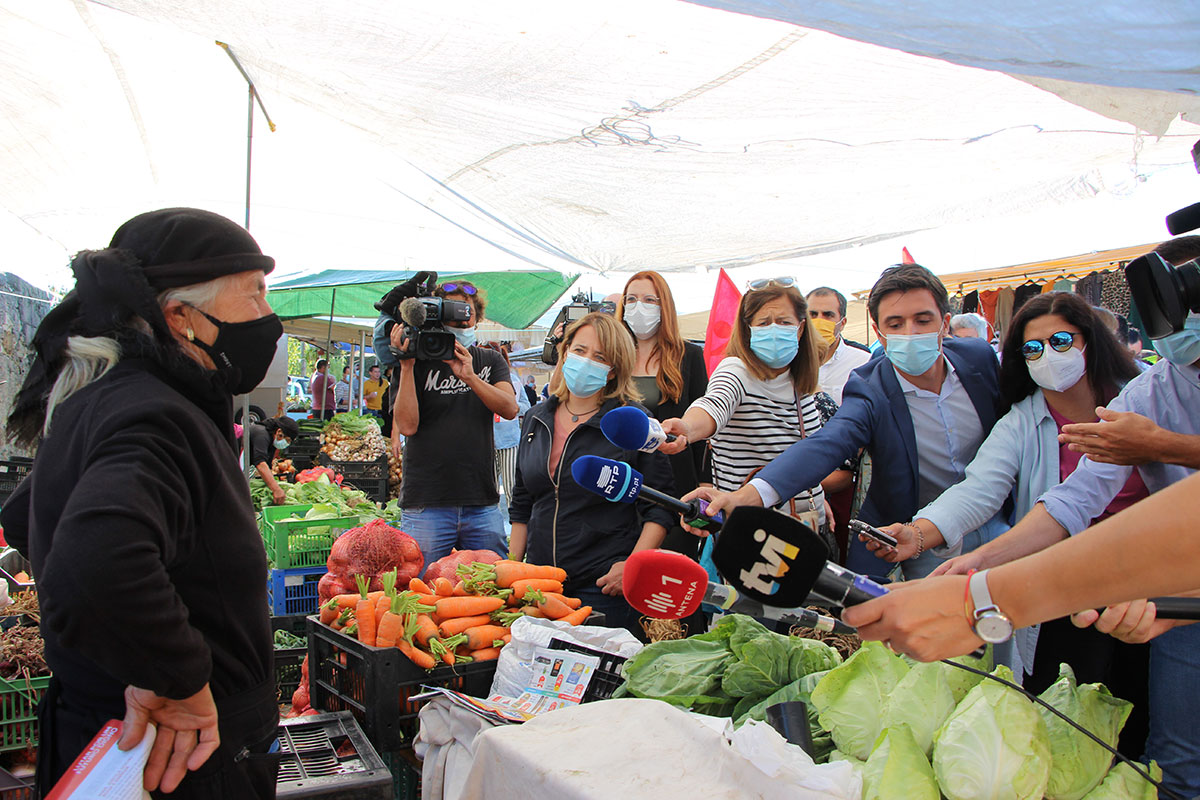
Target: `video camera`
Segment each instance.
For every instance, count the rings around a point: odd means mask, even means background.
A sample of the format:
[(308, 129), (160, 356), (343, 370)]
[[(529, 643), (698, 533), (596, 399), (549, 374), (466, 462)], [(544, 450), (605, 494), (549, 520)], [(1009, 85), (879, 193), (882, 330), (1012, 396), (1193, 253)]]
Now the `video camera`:
[(542, 360), (545, 364), (553, 366), (557, 364), (558, 358), (557, 346), (562, 340), (562, 336), (556, 336), (555, 332), (561, 326), (564, 333), (566, 328), (573, 322), (584, 317), (589, 313), (598, 312), (615, 314), (616, 304), (610, 301), (593, 301), (588, 293), (581, 291), (572, 297), (571, 303), (561, 309), (550, 327), (549, 332), (544, 341)]
[(437, 284), (437, 272), (419, 272), (416, 276), (396, 287), (375, 304), (375, 308), (398, 324), (402, 324), (407, 342), (404, 351), (397, 353), (399, 359), (447, 360), (453, 357), (456, 338), (442, 323), (470, 321), (474, 313), (472, 303), (445, 299), (432, 296)]

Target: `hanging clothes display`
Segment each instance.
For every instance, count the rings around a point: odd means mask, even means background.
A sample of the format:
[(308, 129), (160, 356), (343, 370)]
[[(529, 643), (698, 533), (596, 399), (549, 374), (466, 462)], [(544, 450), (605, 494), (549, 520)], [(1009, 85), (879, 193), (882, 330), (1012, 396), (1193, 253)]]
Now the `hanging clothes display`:
[(995, 319), (994, 326), (998, 337), (1002, 340), (1004, 335), (1007, 331), (1014, 312), (1014, 305), (1015, 291), (1010, 287), (1005, 287), (998, 292), (995, 309)]
[(1074, 291), (1082, 297), (1092, 306), (1097, 306), (1101, 304), (1102, 277), (1099, 273), (1093, 272), (1078, 281), (1074, 287)]
[(997, 328), (996, 321), (996, 304), (1000, 294), (1000, 290), (984, 290), (979, 292), (979, 311), (992, 326), (993, 328)]
[(1130, 310), (1130, 293), (1122, 268), (1103, 273), (1101, 291), (1101, 305), (1116, 314), (1128, 318)]
[(979, 295), (978, 291), (972, 291), (964, 295), (960, 313), (978, 313), (979, 309)]
[(955, 293), (949, 297), (950, 314), (955, 315), (963, 313), (963, 301), (964, 299), (961, 293)]
[(1042, 292), (1042, 287), (1030, 281), (1014, 289), (1013, 313), (1015, 314), (1026, 301), (1031, 298), (1036, 296)]

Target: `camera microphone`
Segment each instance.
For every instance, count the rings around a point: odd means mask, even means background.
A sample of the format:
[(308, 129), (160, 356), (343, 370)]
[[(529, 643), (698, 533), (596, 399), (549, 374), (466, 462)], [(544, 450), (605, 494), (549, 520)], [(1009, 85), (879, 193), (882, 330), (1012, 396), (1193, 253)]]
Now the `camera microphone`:
[(1177, 235), (1200, 228), (1200, 202), (1171, 213), (1165, 218), (1167, 229), (1173, 235)]
[(673, 435), (665, 433), (660, 423), (633, 406), (624, 406), (613, 409), (605, 414), (601, 421), (601, 429), (606, 438), (622, 449), (653, 453), (665, 442), (672, 442), (677, 438)]
[(404, 323), (409, 326), (416, 328), (420, 328), (426, 322), (427, 314), (426, 307), (419, 298), (411, 297), (403, 300), (399, 305), (399, 314)]

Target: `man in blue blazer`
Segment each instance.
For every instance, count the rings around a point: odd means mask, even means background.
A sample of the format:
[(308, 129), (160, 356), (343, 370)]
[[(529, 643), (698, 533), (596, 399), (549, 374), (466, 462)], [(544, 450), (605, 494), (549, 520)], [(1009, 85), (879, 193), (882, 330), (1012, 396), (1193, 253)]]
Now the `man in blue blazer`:
[[(1005, 409), (999, 390), (997, 361), (993, 350), (982, 340), (949, 338), (949, 296), (939, 279), (921, 265), (909, 264), (888, 268), (873, 287), (867, 304), (882, 347), (871, 360), (854, 371), (845, 386), (841, 408), (819, 432), (796, 443), (761, 470), (748, 485), (730, 494), (703, 487), (688, 495), (706, 497), (710, 513), (743, 505), (772, 505), (818, 483), (864, 447), (872, 457), (872, 480), (858, 518), (875, 526), (909, 518), (961, 478), (980, 445)], [(891, 566), (870, 554), (856, 538), (849, 543), (848, 568), (881, 579)], [(964, 538), (963, 553), (999, 535), (1007, 526), (998, 516)], [(941, 560), (926, 551), (903, 563), (906, 578), (926, 576)]]

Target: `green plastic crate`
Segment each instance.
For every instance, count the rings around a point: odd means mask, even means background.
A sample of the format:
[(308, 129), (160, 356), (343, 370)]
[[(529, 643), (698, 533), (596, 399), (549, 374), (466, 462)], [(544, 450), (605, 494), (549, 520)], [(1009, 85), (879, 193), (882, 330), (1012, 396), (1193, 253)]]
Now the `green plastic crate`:
[[(328, 559), (333, 540), (347, 529), (356, 527), (360, 524), (357, 516), (318, 520), (282, 521), (294, 516), (302, 517), (313, 507), (308, 504), (285, 506), (264, 506), (262, 533), (268, 559), (273, 562), (272, 568), (280, 570), (324, 566)], [(320, 533), (323, 528), (328, 534)]]
[(37, 704), (48, 687), (50, 676), (41, 677), (6, 679), (0, 678), (0, 752), (19, 750), (38, 745), (38, 737)]

